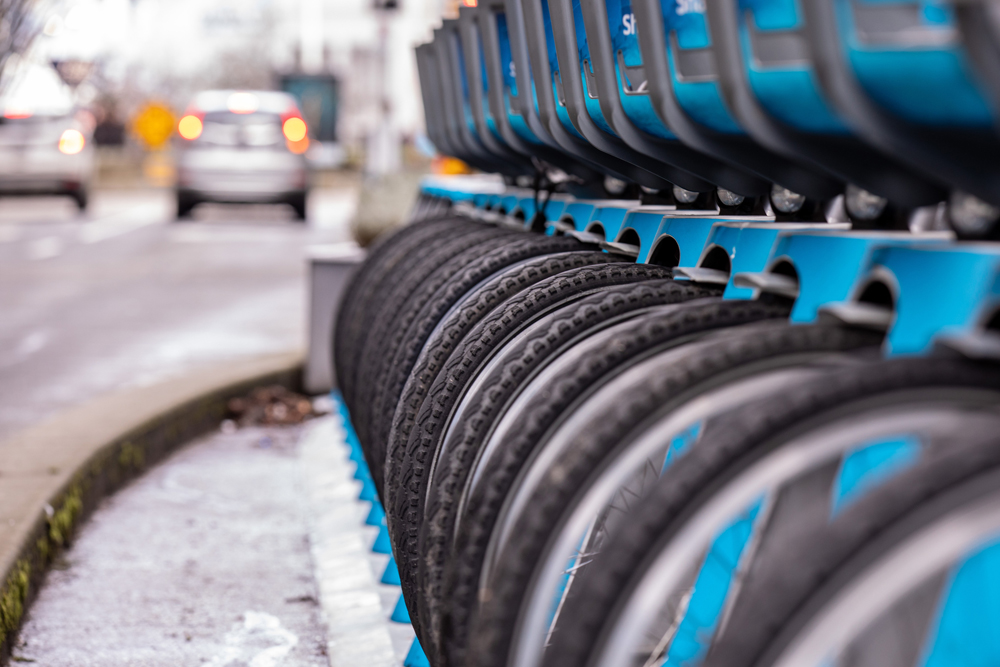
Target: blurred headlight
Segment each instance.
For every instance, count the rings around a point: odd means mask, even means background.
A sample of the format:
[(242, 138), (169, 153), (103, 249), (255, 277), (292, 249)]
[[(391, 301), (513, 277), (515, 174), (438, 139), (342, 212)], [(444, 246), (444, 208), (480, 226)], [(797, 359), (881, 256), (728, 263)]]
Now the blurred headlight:
[(306, 138), (307, 130), (307, 126), (303, 119), (296, 117), (291, 117), (284, 121), (282, 128), (285, 138), (290, 142), (299, 142)]
[(201, 119), (194, 115), (189, 114), (182, 117), (178, 123), (178, 132), (181, 137), (187, 140), (192, 140), (196, 139), (202, 134), (203, 126)]
[(68, 155), (73, 155), (81, 152), (85, 145), (85, 139), (80, 131), (73, 129), (67, 129), (62, 134), (58, 143), (58, 148), (61, 153)]

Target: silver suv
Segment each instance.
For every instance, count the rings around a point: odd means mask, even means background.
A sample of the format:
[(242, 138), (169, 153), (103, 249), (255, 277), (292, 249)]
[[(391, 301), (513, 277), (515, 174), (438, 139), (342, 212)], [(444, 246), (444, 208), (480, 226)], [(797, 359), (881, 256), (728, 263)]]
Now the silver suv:
[(74, 107), (71, 93), (50, 67), (29, 64), (19, 68), (12, 77), (13, 81), (0, 100), (0, 196), (45, 194), (66, 195), (73, 199), (81, 211), (86, 208), (95, 159), (92, 137), (94, 118), (89, 112)]
[(217, 90), (197, 94), (178, 124), (179, 143), (176, 193), (178, 218), (187, 217), (195, 205), (202, 202), (287, 203), (294, 209), (297, 219), (304, 220), (306, 216), (306, 201), (310, 178), (305, 155), (309, 145), (308, 128), (294, 98), (284, 92)]

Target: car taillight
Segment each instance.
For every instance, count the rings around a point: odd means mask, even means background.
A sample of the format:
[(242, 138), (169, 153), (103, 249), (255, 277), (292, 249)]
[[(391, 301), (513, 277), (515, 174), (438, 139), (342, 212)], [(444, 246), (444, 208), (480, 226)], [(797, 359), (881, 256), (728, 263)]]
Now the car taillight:
[(308, 129), (307, 125), (303, 119), (297, 115), (292, 115), (284, 120), (282, 126), (282, 131), (285, 138), (288, 150), (296, 154), (300, 154), (305, 153), (309, 146)]
[(62, 134), (58, 143), (58, 148), (61, 153), (68, 155), (72, 155), (80, 153), (83, 149), (85, 145), (85, 139), (82, 133), (74, 129), (67, 129)]
[(298, 142), (304, 139), (307, 134), (307, 126), (303, 119), (296, 117), (291, 117), (284, 121), (282, 128), (285, 138), (292, 142)]
[(202, 134), (203, 128), (202, 120), (197, 115), (189, 114), (182, 117), (178, 123), (178, 134), (183, 138), (187, 140), (195, 140)]

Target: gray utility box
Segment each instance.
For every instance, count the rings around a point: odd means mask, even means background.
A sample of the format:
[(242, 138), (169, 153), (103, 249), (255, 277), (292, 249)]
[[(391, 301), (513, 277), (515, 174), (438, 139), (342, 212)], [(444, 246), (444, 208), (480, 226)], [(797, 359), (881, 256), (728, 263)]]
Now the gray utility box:
[(366, 251), (353, 242), (310, 246), (308, 250), (310, 291), (309, 298), (309, 331), (308, 354), (304, 371), (304, 388), (308, 393), (317, 394), (328, 392), (335, 386), (335, 376), (332, 355), (332, 342), (333, 330), (343, 291), (354, 270), (365, 259)]

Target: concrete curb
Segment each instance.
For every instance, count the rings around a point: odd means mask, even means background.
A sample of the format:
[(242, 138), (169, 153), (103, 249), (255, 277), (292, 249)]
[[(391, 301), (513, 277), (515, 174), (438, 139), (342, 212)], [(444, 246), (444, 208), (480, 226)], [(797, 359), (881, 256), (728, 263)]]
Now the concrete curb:
[(302, 352), (269, 355), (213, 367), (153, 386), (136, 388), (95, 399), (17, 434), (0, 443), (0, 665), (7, 665), (16, 634), (49, 565), (100, 501), (161, 460), (175, 448), (218, 426), (229, 398), (245, 394), (255, 386), (278, 383), (294, 390), (301, 386)]

